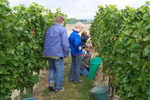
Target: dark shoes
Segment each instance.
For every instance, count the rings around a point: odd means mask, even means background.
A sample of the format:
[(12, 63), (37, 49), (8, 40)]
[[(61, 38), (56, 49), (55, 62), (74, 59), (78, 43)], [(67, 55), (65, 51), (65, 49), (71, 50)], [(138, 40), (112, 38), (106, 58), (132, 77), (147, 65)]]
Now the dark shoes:
[(78, 81), (72, 81), (75, 83), (82, 83), (82, 81), (80, 80)]
[(48, 86), (49, 91), (55, 91), (55, 89), (54, 88), (49, 86), (49, 88)]
[(49, 83), (49, 86), (48, 87), (50, 91), (55, 91), (54, 86), (54, 84), (53, 83)]
[(68, 80), (69, 82), (73, 82), (73, 80)]
[(61, 89), (55, 89), (55, 85), (51, 83), (49, 83), (48, 89), (50, 90), (48, 91), (52, 91), (58, 93), (65, 91), (64, 90), (63, 86)]
[(60, 93), (64, 91), (64, 87), (60, 88), (62, 89), (56, 90), (55, 91), (56, 93)]
[(78, 83), (82, 83), (82, 81), (80, 80), (78, 81), (68, 80), (69, 82)]

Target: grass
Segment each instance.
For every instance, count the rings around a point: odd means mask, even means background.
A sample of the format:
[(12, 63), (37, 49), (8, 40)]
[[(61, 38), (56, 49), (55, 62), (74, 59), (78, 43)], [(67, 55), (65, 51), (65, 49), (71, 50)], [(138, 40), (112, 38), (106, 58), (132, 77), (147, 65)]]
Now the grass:
[[(90, 90), (93, 86), (93, 82), (86, 77), (82, 76), (81, 77), (82, 83), (76, 83), (68, 82), (68, 75), (70, 67), (71, 62), (71, 58), (69, 57), (70, 58), (66, 58), (65, 61), (65, 70), (64, 81), (63, 88), (64, 86), (64, 91), (60, 93), (57, 93), (48, 91), (47, 86), (48, 85), (43, 86), (45, 85), (43, 84), (47, 84), (47, 81), (41, 82), (40, 86), (37, 87), (40, 88), (45, 88), (43, 89), (36, 89), (39, 90), (38, 93), (33, 95), (33, 97), (37, 98), (39, 100), (94, 100), (92, 96), (90, 94)], [(47, 78), (47, 76), (44, 77)]]

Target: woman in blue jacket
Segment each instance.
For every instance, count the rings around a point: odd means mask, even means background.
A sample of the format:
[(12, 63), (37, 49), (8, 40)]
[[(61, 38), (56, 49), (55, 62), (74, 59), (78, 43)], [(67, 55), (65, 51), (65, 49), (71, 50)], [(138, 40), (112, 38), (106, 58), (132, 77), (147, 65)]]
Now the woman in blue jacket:
[(83, 29), (83, 24), (79, 22), (79, 24), (78, 22), (75, 26), (75, 28), (71, 34), (69, 38), (70, 48), (71, 50), (72, 62), (69, 74), (69, 81), (75, 82), (78, 83), (80, 82), (80, 70), (82, 59), (82, 51), (81, 38), (79, 34)]

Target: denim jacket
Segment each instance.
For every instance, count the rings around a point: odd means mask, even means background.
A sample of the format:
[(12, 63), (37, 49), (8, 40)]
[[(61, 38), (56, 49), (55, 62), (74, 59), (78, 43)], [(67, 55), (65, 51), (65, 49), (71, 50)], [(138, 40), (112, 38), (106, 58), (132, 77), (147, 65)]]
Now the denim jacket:
[(54, 24), (53, 26), (49, 27), (47, 31), (46, 30), (44, 45), (43, 51), (43, 55), (47, 57), (52, 57), (50, 56), (55, 57), (64, 57), (68, 56), (69, 52), (69, 42), (66, 29), (62, 26), (58, 24)]

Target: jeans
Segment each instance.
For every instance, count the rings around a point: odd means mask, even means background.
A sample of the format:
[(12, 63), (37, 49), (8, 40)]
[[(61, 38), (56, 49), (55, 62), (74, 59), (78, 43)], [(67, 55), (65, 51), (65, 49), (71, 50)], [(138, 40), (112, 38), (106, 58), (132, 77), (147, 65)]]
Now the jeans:
[(72, 56), (72, 62), (69, 74), (69, 80), (68, 78), (69, 81), (80, 82), (80, 69), (82, 60), (82, 56)]
[(61, 89), (63, 84), (64, 70), (64, 58), (61, 58), (57, 59), (48, 59), (49, 65), (50, 65), (49, 74), (49, 83), (51, 83), (55, 85), (55, 90), (60, 90)]
[(82, 69), (80, 69), (80, 74), (88, 77), (89, 73), (88, 69), (84, 68)]

